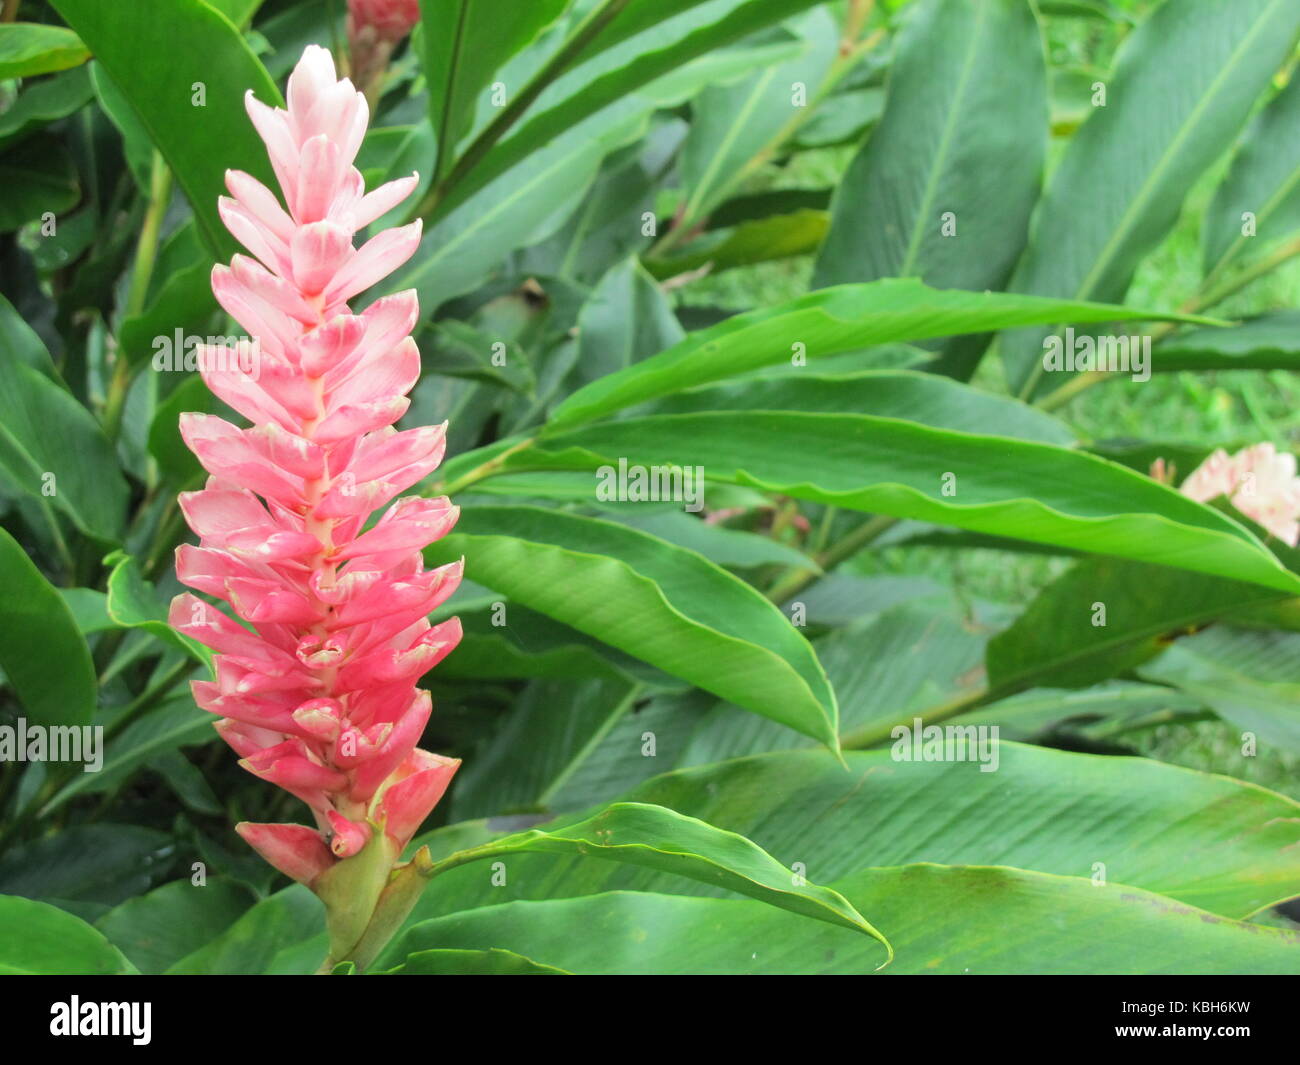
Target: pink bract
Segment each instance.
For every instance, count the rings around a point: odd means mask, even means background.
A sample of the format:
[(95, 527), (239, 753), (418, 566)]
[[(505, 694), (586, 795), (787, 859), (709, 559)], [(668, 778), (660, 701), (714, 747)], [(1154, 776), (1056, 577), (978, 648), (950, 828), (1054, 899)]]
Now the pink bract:
[[(183, 584), (228, 603), (236, 619), (188, 592), (172, 601), (171, 625), (214, 650), (215, 679), (192, 685), (198, 705), (221, 717), (216, 727), (249, 771), (303, 799), (316, 825), (241, 824), (239, 832), (272, 865), (309, 886), (379, 835), (390, 865), (444, 792), (460, 762), (417, 749), (432, 703), (416, 682), (455, 647), (462, 633), (456, 618), (432, 626), (426, 616), (451, 595), (461, 579), (461, 562), (426, 571), (421, 549), (453, 527), (459, 512), (446, 498), (394, 498), (432, 472), (443, 457), (446, 425), (396, 431), (421, 365), (411, 333), (419, 309), (414, 291), (385, 296), (357, 314), (347, 302), (401, 266), (419, 245), (420, 223), (388, 229), (355, 248), (355, 235), (411, 193), (414, 175), (367, 192), (353, 162), (368, 125), (367, 102), (347, 79), (338, 80), (329, 51), (311, 45), (289, 78), (286, 111), (246, 98), (248, 113), (267, 147), (284, 201), (250, 175), (230, 170), (219, 213), (247, 253), (212, 271), (215, 297), (252, 337), (233, 352), (205, 348), (199, 362), (211, 391), (254, 424), (243, 429), (210, 414), (182, 414), (181, 435), (210, 475), (204, 489), (181, 494), (179, 506), (200, 544), (179, 547), (175, 566)], [(367, 519), (387, 507), (370, 529)]]

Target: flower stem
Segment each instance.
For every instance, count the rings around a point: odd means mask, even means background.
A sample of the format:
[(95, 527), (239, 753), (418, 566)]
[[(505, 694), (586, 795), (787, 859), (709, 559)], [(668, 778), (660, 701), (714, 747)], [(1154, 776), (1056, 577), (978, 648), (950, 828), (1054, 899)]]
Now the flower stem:
[[(160, 153), (155, 151), (152, 158), (150, 196), (137, 248), (125, 309), (125, 316), (137, 315), (144, 307), (156, 260), (162, 223), (170, 200), (171, 174)], [(117, 438), (133, 374), (131, 363), (119, 346), (114, 356), (113, 375), (108, 388), (103, 417), (104, 431), (111, 441)]]

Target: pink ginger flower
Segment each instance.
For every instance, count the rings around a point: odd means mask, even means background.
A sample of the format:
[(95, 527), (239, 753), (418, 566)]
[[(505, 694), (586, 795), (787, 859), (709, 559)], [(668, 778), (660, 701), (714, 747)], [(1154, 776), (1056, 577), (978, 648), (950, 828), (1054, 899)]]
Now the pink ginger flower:
[(361, 937), (404, 847), (446, 789), (460, 762), (416, 748), (431, 710), (430, 695), (415, 686), (461, 639), (458, 619), (431, 625), (426, 617), (457, 588), (462, 562), (426, 571), (420, 550), (453, 527), (459, 510), (446, 499), (402, 498), (364, 532), (368, 516), (433, 471), (443, 457), (446, 425), (396, 431), (421, 365), (411, 333), (418, 311), (415, 291), (386, 296), (355, 314), (346, 302), (406, 262), (420, 242), (420, 223), (383, 231), (355, 249), (353, 236), (410, 194), (417, 177), (390, 182), (367, 194), (353, 161), (368, 125), (368, 104), (347, 79), (337, 80), (330, 52), (311, 45), (288, 80), (288, 111), (270, 108), (248, 95), (246, 108), (268, 151), (286, 203), (248, 174), (229, 170), (219, 214), (248, 253), (212, 271), (217, 300), (255, 339), (232, 350), (204, 348), (200, 359), (204, 380), (216, 395), (255, 424), (245, 429), (204, 413), (181, 415), (181, 435), (211, 476), (202, 490), (180, 494), (180, 507), (200, 546), (180, 546), (175, 561), (181, 582), (228, 603), (238, 620), (187, 592), (171, 604), (170, 624), (215, 650), (215, 679), (192, 684), (197, 703), (220, 717), (217, 728), (248, 770), (305, 801), (316, 825), (242, 823), (237, 830), (268, 862), (325, 898), (339, 950)]
[(419, 0), (348, 0), (347, 32), (352, 75), (360, 90), (367, 91), (383, 71), (394, 47), (410, 33), (420, 18)]
[(1200, 502), (1207, 502), (1219, 497), (1227, 497), (1235, 509), (1293, 548), (1300, 539), (1300, 485), (1295, 455), (1277, 452), (1272, 443), (1260, 443), (1230, 456), (1222, 448), (1215, 451), (1190, 475), (1180, 488), (1182, 494)]

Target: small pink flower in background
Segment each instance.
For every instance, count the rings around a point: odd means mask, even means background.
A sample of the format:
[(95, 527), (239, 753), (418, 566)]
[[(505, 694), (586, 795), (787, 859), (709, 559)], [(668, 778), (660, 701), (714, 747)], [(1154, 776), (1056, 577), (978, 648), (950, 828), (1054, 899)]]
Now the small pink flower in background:
[(347, 30), (352, 77), (358, 89), (364, 92), (373, 92), (395, 46), (410, 33), (420, 18), (419, 0), (348, 0)]
[(1272, 443), (1262, 443), (1245, 449), (1230, 457), (1222, 448), (1214, 452), (1190, 475), (1180, 488), (1182, 494), (1197, 501), (1205, 502), (1227, 496), (1235, 509), (1292, 547), (1300, 540), (1300, 485), (1295, 455), (1277, 452)]
[(396, 43), (410, 33), (420, 17), (419, 0), (348, 0), (349, 32), (372, 30), (379, 39)]
[[(311, 888), (339, 910), (334, 947), (345, 948), (360, 936), (403, 848), (444, 792), (459, 763), (416, 748), (431, 710), (430, 696), (415, 686), (461, 639), (456, 618), (431, 626), (426, 616), (451, 595), (461, 579), (461, 562), (426, 571), (421, 549), (450, 530), (459, 512), (447, 499), (393, 498), (432, 472), (443, 456), (446, 425), (395, 431), (420, 370), (419, 350), (409, 335), (419, 311), (413, 290), (386, 296), (355, 314), (346, 302), (405, 263), (419, 244), (420, 224), (389, 229), (355, 249), (354, 235), (411, 193), (415, 176), (366, 192), (353, 161), (368, 124), (368, 104), (348, 80), (337, 80), (330, 52), (312, 45), (289, 77), (286, 112), (247, 98), (249, 114), (267, 147), (285, 202), (248, 174), (230, 170), (219, 213), (248, 253), (213, 269), (212, 284), (219, 303), (257, 340), (258, 359), (237, 361), (209, 348), (201, 362), (204, 379), (216, 395), (255, 424), (246, 430), (207, 414), (182, 414), (181, 435), (211, 476), (202, 490), (181, 494), (181, 511), (201, 542), (176, 551), (180, 581), (227, 603), (240, 622), (188, 592), (172, 603), (171, 624), (214, 650), (215, 680), (193, 683), (197, 703), (220, 717), (217, 728), (248, 770), (300, 798), (311, 810), (316, 824), (240, 824), (240, 835), (273, 865)], [(364, 871), (345, 875), (346, 860), (365, 853)], [(372, 528), (363, 531), (371, 512), (389, 505)]]
[(1199, 502), (1207, 502), (1221, 496), (1230, 496), (1236, 487), (1237, 477), (1237, 466), (1235, 460), (1222, 449), (1218, 449), (1205, 459), (1202, 463), (1186, 480), (1180, 488), (1181, 494)]

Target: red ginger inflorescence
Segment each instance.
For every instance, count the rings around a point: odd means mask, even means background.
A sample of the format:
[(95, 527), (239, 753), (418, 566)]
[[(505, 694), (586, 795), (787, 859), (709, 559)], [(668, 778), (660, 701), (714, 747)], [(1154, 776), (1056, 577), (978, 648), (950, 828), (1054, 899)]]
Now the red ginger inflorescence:
[(356, 250), (353, 236), (411, 194), (414, 175), (367, 193), (353, 161), (367, 129), (368, 104), (347, 79), (337, 80), (330, 52), (312, 45), (289, 78), (286, 112), (247, 98), (248, 113), (265, 143), (286, 204), (247, 173), (227, 172), (230, 197), (220, 200), (221, 218), (248, 253), (212, 271), (216, 299), (253, 337), (232, 349), (204, 348), (200, 360), (204, 379), (216, 396), (255, 423), (246, 429), (207, 414), (182, 414), (181, 435), (211, 476), (202, 490), (180, 495), (180, 509), (201, 543), (177, 549), (176, 570), (183, 584), (227, 602), (244, 624), (188, 592), (172, 602), (171, 625), (214, 650), (215, 680), (193, 683), (197, 704), (221, 717), (216, 727), (250, 771), (296, 795), (310, 807), (317, 826), (243, 823), (237, 830), (269, 863), (318, 892), (333, 869), (364, 850), (375, 857), (353, 933), (359, 932), (402, 849), (444, 792), (460, 762), (416, 748), (431, 710), (430, 696), (416, 682), (455, 647), (462, 633), (456, 618), (432, 626), (426, 617), (456, 589), (463, 563), (425, 570), (421, 549), (450, 530), (459, 512), (446, 498), (402, 498), (365, 532), (368, 516), (433, 471), (443, 456), (446, 425), (395, 431), (420, 371), (420, 357), (410, 333), (417, 318), (417, 295), (411, 290), (380, 298), (358, 315), (346, 302), (409, 260), (420, 240), (420, 223), (384, 230)]
[(347, 32), (352, 77), (360, 91), (373, 90), (382, 77), (392, 51), (413, 29), (420, 18), (419, 0), (348, 0)]

